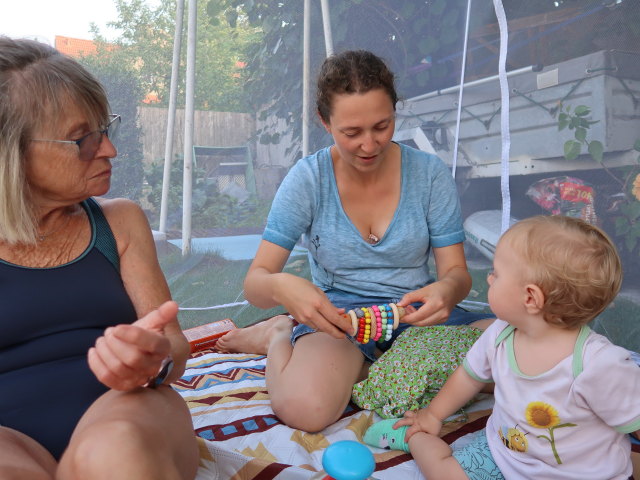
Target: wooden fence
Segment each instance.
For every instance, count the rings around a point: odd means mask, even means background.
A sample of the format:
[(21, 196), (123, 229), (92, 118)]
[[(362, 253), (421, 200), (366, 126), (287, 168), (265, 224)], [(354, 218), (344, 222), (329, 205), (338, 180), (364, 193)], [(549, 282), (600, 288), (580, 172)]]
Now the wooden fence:
[[(202, 111), (196, 111), (194, 115), (194, 145), (223, 147), (242, 146), (248, 145), (255, 131), (255, 119), (253, 115), (245, 113)], [(139, 123), (142, 129), (143, 157), (146, 164), (160, 161), (164, 158), (165, 150), (167, 119), (167, 108), (138, 107)], [(176, 112), (173, 153), (174, 155), (183, 153), (184, 135), (184, 110), (180, 109)], [(255, 151), (252, 145), (251, 151)]]

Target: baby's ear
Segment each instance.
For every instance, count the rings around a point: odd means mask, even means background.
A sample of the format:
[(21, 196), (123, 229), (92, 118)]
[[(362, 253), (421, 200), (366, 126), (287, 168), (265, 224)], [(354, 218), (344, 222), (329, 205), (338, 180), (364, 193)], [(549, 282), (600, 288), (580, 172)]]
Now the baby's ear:
[(544, 305), (544, 294), (540, 288), (540, 287), (534, 284), (527, 284), (525, 287), (525, 307), (530, 314), (537, 314), (541, 312)]

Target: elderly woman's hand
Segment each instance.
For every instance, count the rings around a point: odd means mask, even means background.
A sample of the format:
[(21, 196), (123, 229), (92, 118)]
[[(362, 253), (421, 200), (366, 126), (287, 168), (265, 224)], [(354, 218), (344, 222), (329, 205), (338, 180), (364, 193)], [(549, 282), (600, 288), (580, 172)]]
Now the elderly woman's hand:
[(171, 345), (169, 339), (164, 335), (165, 326), (176, 318), (178, 307), (174, 301), (168, 301), (131, 325), (124, 324), (107, 328), (102, 337), (98, 338), (94, 347), (89, 350), (88, 355), (89, 366), (100, 382), (115, 390), (127, 391), (146, 384), (149, 379), (157, 374), (162, 362), (171, 353)]

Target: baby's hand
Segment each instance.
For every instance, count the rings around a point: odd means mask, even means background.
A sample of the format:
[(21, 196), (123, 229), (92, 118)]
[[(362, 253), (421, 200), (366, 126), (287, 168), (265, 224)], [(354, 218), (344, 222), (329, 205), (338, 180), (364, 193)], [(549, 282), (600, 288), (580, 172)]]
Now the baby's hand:
[(405, 435), (405, 442), (409, 441), (410, 437), (419, 432), (424, 432), (438, 436), (442, 426), (442, 422), (429, 412), (429, 408), (425, 408), (418, 411), (409, 411), (405, 412), (404, 417), (394, 424), (394, 429), (404, 426), (409, 426)]

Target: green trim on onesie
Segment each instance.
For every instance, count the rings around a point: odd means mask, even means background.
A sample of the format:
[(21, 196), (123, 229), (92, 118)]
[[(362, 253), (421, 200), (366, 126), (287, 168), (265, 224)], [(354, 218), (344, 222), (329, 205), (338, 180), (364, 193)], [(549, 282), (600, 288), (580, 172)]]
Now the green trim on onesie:
[[(495, 343), (497, 347), (504, 340), (507, 351), (507, 356), (510, 368), (517, 374), (526, 378), (534, 378), (539, 375), (533, 376), (524, 374), (519, 368), (515, 355), (514, 340), (515, 327), (508, 325), (498, 336)], [(572, 371), (575, 379), (583, 370), (583, 352), (586, 341), (592, 331), (587, 325), (583, 325), (580, 330), (572, 354)]]
[(483, 379), (477, 376), (475, 373), (468, 364), (466, 356), (465, 358), (462, 365), (467, 374), (473, 378), (475, 380), (484, 383), (493, 383), (493, 379), (491, 378), (487, 379)]
[(519, 375), (523, 377), (530, 378), (534, 378), (525, 374), (520, 370), (515, 356), (514, 341), (514, 336), (515, 328), (512, 327), (508, 335), (505, 339), (505, 347), (507, 351), (507, 356), (510, 368)]
[(503, 329), (497, 337), (495, 341), (495, 347), (496, 347), (505, 340), (508, 336), (512, 334), (515, 329), (515, 327), (511, 325), (508, 325)]
[(587, 325), (583, 325), (580, 331), (574, 348), (572, 365), (572, 369), (574, 378), (576, 378), (583, 370), (583, 357), (584, 345), (591, 332), (591, 330)]
[(621, 433), (626, 434), (632, 433), (636, 431), (640, 430), (640, 418), (637, 419), (637, 420), (629, 424), (616, 427), (614, 427), (615, 430)]

